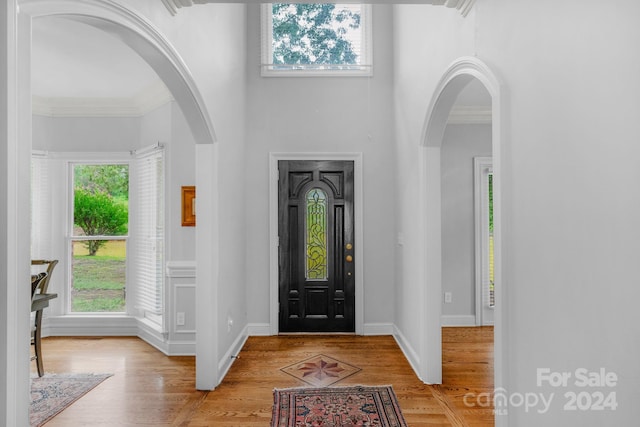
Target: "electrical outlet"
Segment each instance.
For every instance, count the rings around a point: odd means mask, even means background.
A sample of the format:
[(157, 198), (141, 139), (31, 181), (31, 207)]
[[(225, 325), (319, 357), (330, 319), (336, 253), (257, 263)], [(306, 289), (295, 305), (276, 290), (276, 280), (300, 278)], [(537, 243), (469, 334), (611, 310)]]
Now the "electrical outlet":
[(444, 299), (445, 303), (452, 303), (452, 292), (445, 292), (444, 295)]
[(183, 312), (177, 312), (176, 315), (176, 325), (179, 326), (184, 326), (185, 324), (185, 313)]

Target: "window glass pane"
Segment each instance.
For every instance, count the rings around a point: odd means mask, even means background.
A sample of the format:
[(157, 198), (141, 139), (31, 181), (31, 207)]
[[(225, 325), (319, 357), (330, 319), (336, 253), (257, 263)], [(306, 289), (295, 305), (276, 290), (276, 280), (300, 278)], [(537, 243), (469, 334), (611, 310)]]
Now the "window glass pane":
[(359, 53), (361, 42), (360, 26), (361, 22), (361, 5), (320, 4), (292, 4), (274, 3), (272, 7), (273, 17), (273, 64), (357, 64), (361, 60)]
[(488, 268), (489, 272), (489, 304), (492, 308), (495, 306), (494, 283), (494, 237), (493, 233), (494, 229), (493, 218), (493, 173), (488, 173), (488, 203), (489, 211), (488, 215), (489, 221), (488, 227), (489, 231), (489, 264)]
[(126, 252), (126, 240), (102, 240), (96, 241), (99, 249), (95, 255), (90, 255), (90, 248), (87, 240), (72, 240), (72, 273), (71, 296), (71, 312), (125, 312)]
[(117, 236), (128, 235), (128, 198), (129, 176), (128, 165), (94, 165), (80, 164), (74, 166), (74, 192), (73, 235), (78, 236)]
[(371, 75), (371, 52), (370, 43), (371, 35), (369, 19), (370, 5), (355, 4), (315, 3), (296, 4), (288, 3), (271, 3), (263, 6), (263, 71), (266, 75), (279, 74), (296, 75), (295, 71), (301, 71), (306, 75), (315, 73), (319, 75), (329, 75), (339, 71), (346, 75)]
[(327, 280), (328, 275), (327, 260), (327, 198), (326, 194), (323, 190), (315, 188), (310, 190), (307, 194), (306, 199), (306, 253), (307, 257), (306, 268), (306, 280)]
[(73, 168), (73, 224), (71, 244), (71, 280), (69, 298), (71, 312), (125, 312), (126, 256), (128, 225), (129, 195), (129, 168), (127, 164), (75, 164)]

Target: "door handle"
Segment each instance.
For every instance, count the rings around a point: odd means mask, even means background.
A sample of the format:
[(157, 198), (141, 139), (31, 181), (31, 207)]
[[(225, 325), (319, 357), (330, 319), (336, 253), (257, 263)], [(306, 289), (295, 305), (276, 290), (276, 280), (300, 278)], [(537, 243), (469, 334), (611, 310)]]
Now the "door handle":
[(353, 262), (353, 257), (351, 255), (347, 255), (346, 257), (346, 261), (350, 263)]

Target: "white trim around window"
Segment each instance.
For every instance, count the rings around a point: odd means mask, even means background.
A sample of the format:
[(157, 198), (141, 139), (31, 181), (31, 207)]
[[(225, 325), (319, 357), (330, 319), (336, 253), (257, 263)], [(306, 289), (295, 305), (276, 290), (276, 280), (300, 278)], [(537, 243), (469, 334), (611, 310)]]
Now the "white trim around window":
[(475, 157), (474, 162), (474, 193), (475, 243), (475, 272), (476, 325), (494, 325), (494, 307), (490, 303), (490, 241), (489, 218), (489, 175), (493, 175), (493, 162), (491, 157)]

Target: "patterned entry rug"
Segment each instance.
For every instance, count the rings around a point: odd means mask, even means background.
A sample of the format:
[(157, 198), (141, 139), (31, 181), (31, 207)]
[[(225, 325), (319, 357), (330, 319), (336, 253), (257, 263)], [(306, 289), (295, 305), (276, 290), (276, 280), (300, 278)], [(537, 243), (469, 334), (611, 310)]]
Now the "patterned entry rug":
[(45, 376), (31, 378), (31, 389), (30, 422), (30, 426), (41, 426), (92, 389), (98, 385), (113, 374), (46, 374)]
[(351, 386), (349, 387), (301, 388), (278, 389), (274, 390), (274, 404), (271, 427), (313, 427), (317, 426), (330, 427), (357, 426), (408, 427), (402, 415), (394, 392), (391, 386)]

